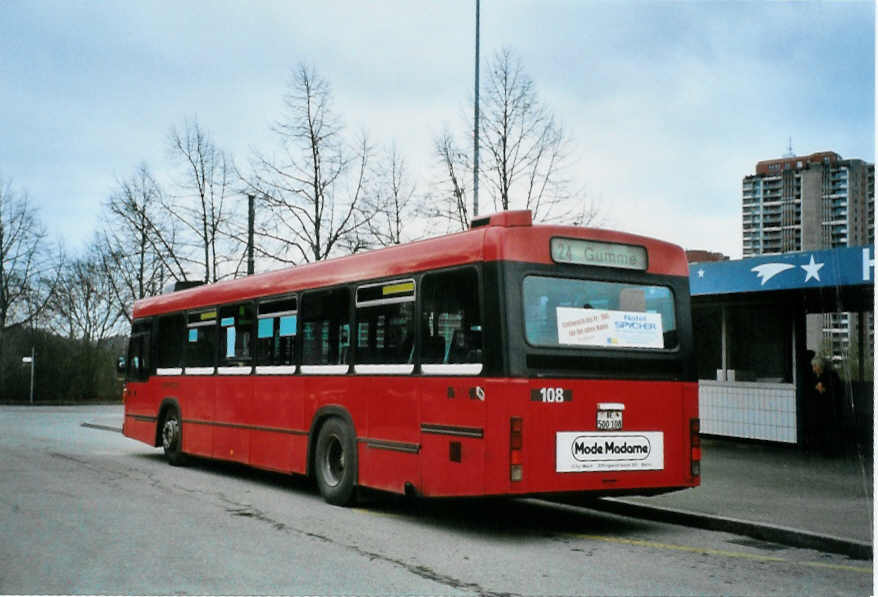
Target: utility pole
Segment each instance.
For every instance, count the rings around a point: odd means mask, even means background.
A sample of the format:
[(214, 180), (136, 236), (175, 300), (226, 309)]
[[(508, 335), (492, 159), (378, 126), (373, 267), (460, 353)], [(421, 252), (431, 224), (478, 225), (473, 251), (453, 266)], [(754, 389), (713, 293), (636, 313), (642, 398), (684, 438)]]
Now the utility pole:
[(479, 60), (480, 0), (476, 0), (476, 19), (475, 42), (475, 75), (474, 94), (475, 98), (474, 105), (474, 143), (473, 184), (473, 217), (477, 216), (479, 212), (478, 194), (479, 168)]
[(254, 196), (253, 194), (248, 194), (248, 245), (247, 249), (248, 253), (247, 275), (253, 275), (255, 270), (254, 253), (254, 221), (255, 217)]

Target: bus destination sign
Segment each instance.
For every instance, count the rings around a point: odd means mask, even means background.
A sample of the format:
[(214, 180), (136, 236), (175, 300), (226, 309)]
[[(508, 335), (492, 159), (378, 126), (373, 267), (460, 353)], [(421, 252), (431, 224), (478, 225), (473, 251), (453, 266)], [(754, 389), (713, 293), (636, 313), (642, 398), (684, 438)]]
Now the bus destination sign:
[(556, 237), (551, 239), (551, 253), (553, 261), (561, 263), (627, 269), (644, 271), (648, 268), (647, 252), (646, 247), (567, 238)]

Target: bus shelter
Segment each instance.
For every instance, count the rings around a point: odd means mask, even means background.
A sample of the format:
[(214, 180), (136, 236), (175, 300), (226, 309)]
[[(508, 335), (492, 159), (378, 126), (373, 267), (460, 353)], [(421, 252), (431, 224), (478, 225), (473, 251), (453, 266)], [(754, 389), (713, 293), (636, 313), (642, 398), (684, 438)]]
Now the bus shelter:
[[(874, 308), (874, 245), (754, 257), (738, 260), (690, 264), (690, 283), (699, 383), (699, 412), (703, 434), (803, 445), (807, 402), (814, 399), (808, 384), (812, 351), (819, 352), (824, 320), (843, 323), (849, 338), (848, 353), (852, 358), (845, 362), (843, 396), (837, 397), (844, 411), (837, 421), (839, 437), (871, 444), (872, 404), (872, 312)], [(828, 318), (818, 315), (842, 312), (853, 315)]]

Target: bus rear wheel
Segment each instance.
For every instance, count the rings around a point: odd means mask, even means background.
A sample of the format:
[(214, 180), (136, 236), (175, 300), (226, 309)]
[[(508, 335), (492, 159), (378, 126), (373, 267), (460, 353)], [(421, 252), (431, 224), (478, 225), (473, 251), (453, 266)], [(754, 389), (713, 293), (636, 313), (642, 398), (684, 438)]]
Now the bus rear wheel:
[(170, 464), (174, 466), (180, 466), (185, 464), (185, 455), (182, 451), (182, 422), (178, 411), (172, 407), (166, 413), (162, 421), (161, 434), (162, 445), (165, 456)]
[(355, 496), (356, 465), (355, 440), (353, 430), (346, 422), (339, 418), (333, 417), (321, 427), (316, 444), (314, 465), (315, 475), (320, 492), (326, 502), (341, 506), (353, 504)]

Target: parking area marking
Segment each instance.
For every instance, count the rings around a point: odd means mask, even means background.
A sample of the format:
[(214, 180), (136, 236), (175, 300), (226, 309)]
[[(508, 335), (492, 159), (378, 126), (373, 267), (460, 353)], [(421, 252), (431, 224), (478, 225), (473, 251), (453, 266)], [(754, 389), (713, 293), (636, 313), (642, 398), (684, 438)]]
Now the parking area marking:
[(629, 545), (641, 547), (720, 556), (725, 557), (767, 562), (793, 564), (802, 566), (870, 574), (874, 571), (871, 566), (855, 566), (851, 565), (789, 560), (782, 557), (700, 547), (670, 544), (638, 539), (632, 539), (599, 535), (581, 534), (569, 534), (575, 537), (612, 543)]
[(81, 423), (81, 427), (121, 433), (123, 432), (121, 427), (110, 426), (92, 423), (86, 422)]

